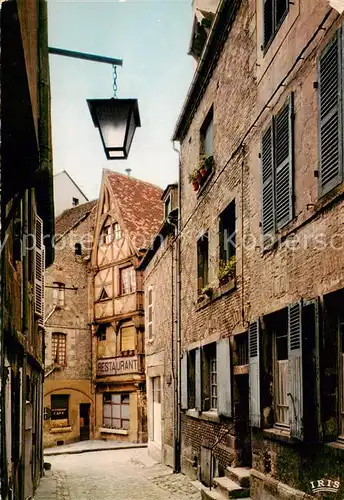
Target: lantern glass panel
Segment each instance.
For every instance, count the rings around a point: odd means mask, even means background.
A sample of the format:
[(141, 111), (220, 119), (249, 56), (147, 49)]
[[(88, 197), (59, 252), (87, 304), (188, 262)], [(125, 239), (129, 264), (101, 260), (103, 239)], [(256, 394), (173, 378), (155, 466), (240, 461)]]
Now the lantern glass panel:
[(115, 110), (111, 107), (106, 105), (98, 108), (98, 117), (101, 133), (103, 138), (104, 144), (107, 149), (118, 148), (123, 148), (125, 139), (128, 117), (128, 109), (120, 107)]

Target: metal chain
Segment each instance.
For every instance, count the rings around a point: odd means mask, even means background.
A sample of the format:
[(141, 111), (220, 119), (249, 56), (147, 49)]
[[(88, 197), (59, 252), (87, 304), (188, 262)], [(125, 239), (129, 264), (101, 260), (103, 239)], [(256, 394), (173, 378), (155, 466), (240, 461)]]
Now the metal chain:
[(116, 98), (117, 98), (117, 91), (118, 87), (117, 82), (117, 66), (115, 65), (113, 65), (113, 97)]

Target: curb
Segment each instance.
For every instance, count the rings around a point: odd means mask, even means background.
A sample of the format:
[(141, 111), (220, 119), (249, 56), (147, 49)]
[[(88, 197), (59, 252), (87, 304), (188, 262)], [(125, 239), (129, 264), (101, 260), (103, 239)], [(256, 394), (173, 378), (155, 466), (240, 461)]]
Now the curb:
[(143, 444), (137, 443), (139, 444), (134, 444), (126, 446), (118, 446), (105, 447), (86, 449), (81, 449), (62, 451), (54, 451), (50, 452), (48, 451), (44, 452), (44, 457), (54, 456), (61, 455), (65, 455), (78, 454), (95, 452), (102, 451), (121, 450), (141, 448), (147, 448), (147, 444)]

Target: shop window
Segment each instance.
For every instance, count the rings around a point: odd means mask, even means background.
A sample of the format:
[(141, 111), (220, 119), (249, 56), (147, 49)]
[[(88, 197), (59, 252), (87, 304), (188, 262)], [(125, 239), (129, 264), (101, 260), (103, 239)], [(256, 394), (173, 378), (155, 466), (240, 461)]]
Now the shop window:
[(209, 250), (208, 233), (205, 233), (197, 242), (197, 265), (198, 291), (199, 295), (202, 291), (202, 290), (208, 283), (208, 262)]
[(68, 425), (69, 413), (69, 396), (67, 395), (63, 395), (59, 394), (57, 395), (51, 395), (51, 420), (66, 420)]
[(124, 268), (120, 269), (120, 291), (121, 295), (123, 295), (135, 292), (136, 288), (136, 272), (133, 266), (129, 266)]
[(53, 284), (53, 301), (54, 305), (61, 307), (65, 305), (65, 283), (55, 282)]
[(120, 327), (121, 347), (121, 352), (130, 351), (132, 351), (136, 349), (136, 329), (134, 325), (125, 323)]
[(103, 427), (113, 429), (118, 429), (129, 430), (130, 424), (129, 398), (129, 394), (119, 394), (103, 393)]
[(278, 31), (289, 10), (289, 0), (264, 0), (264, 50), (268, 47)]
[(62, 333), (52, 333), (52, 358), (53, 362), (61, 366), (65, 366), (67, 365), (66, 354), (66, 334)]

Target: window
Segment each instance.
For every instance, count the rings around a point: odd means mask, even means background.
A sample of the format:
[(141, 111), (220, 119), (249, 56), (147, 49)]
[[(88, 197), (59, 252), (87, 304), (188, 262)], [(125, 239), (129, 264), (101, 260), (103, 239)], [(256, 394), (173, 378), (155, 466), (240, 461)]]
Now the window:
[(105, 244), (107, 245), (111, 243), (116, 240), (117, 241), (121, 239), (122, 235), (120, 227), (118, 223), (116, 222), (117, 223), (109, 224), (110, 223), (105, 224), (101, 232), (100, 239), (100, 244)]
[(274, 344), (273, 349), (273, 363), (274, 361), (273, 370), (274, 390), (275, 408), (275, 425), (280, 426), (289, 426), (289, 414), (288, 391), (288, 343), (287, 320), (287, 316), (285, 313), (280, 320), (280, 323), (274, 333), (273, 340)]
[(108, 293), (106, 292), (105, 288), (103, 288), (99, 297), (99, 301), (105, 300), (109, 299)]
[(195, 349), (190, 351), (187, 354), (187, 360), (188, 368), (187, 366), (188, 380), (188, 408), (194, 408), (196, 407), (195, 396), (196, 382), (195, 377), (196, 355), (196, 351)]
[(153, 337), (153, 288), (149, 286), (148, 293), (147, 316), (147, 322), (148, 338), (150, 341)]
[(263, 135), (262, 140), (261, 166), (262, 172), (262, 226), (264, 237), (275, 233), (276, 230), (281, 228), (293, 218), (293, 180), (292, 149), (292, 116), (293, 118), (292, 95), (286, 104), (277, 115), (273, 117), (272, 121)]
[(113, 225), (114, 239), (116, 240), (120, 240), (122, 237), (121, 231), (120, 227), (118, 223), (116, 223)]
[(130, 351), (132, 351), (136, 349), (136, 330), (135, 326), (129, 323), (125, 323), (120, 327), (121, 345), (121, 352)]
[(210, 396), (211, 394), (210, 399), (211, 400), (210, 404), (210, 408), (213, 409), (217, 409), (217, 365), (216, 354), (210, 358)]
[(161, 403), (161, 378), (159, 377), (154, 377), (152, 378), (153, 396), (153, 402), (157, 403)]
[(82, 255), (82, 247), (80, 243), (75, 243), (75, 255), (80, 256)]
[(131, 266), (124, 268), (120, 269), (120, 291), (121, 295), (127, 294), (135, 292), (136, 288), (136, 272), (133, 266)]
[(213, 410), (217, 409), (217, 371), (216, 348), (216, 343), (211, 343), (213, 344), (206, 345), (202, 350), (202, 410)]
[(62, 333), (52, 333), (52, 358), (53, 362), (57, 364), (62, 366), (66, 366), (66, 334)]
[(320, 58), (319, 65), (319, 127), (320, 155), (319, 190), (321, 195), (325, 194), (342, 182), (343, 178), (343, 114), (342, 101), (343, 97), (342, 74), (343, 69), (342, 56), (344, 45), (343, 37), (341, 36), (343, 28), (341, 28), (323, 52)]
[(74, 207), (79, 205), (79, 199), (74, 197), (72, 199), (72, 204)]
[(197, 259), (198, 271), (197, 275), (198, 279), (198, 293), (200, 294), (202, 290), (208, 283), (208, 233), (207, 233), (199, 239), (197, 243)]
[(103, 393), (103, 426), (107, 428), (129, 430), (129, 426), (130, 422), (129, 417), (129, 394), (119, 394)]
[(53, 301), (54, 305), (60, 306), (60, 307), (65, 305), (65, 284), (57, 282), (53, 282)]
[(67, 424), (68, 423), (69, 413), (69, 396), (67, 395), (63, 395), (57, 394), (59, 395), (51, 395), (51, 420), (67, 420)]
[(236, 226), (235, 217), (236, 219), (235, 210), (235, 201), (233, 201), (222, 213), (220, 216), (220, 260), (224, 262), (229, 262), (232, 257), (236, 255)]
[(209, 156), (213, 156), (213, 108), (212, 106), (207, 115), (201, 128), (200, 134), (201, 144), (201, 155)]
[(165, 208), (165, 219), (168, 218), (168, 217), (170, 213), (172, 208), (171, 195), (169, 195), (165, 202), (164, 206)]
[(269, 45), (275, 36), (279, 28), (287, 14), (289, 9), (289, 0), (264, 0), (264, 49), (266, 49)]
[(107, 324), (101, 324), (100, 326), (99, 324), (97, 331), (97, 335), (98, 341), (105, 341), (106, 339), (106, 333), (108, 326), (111, 326)]

